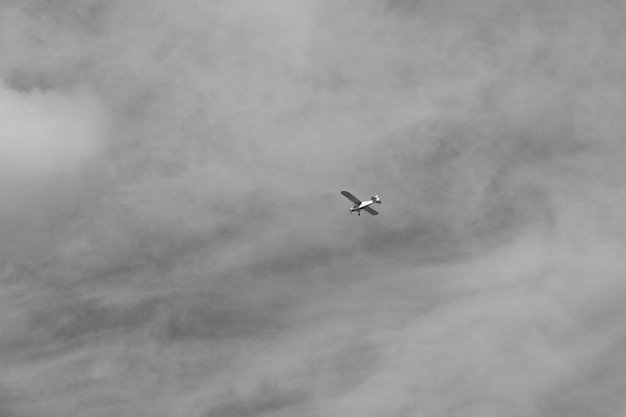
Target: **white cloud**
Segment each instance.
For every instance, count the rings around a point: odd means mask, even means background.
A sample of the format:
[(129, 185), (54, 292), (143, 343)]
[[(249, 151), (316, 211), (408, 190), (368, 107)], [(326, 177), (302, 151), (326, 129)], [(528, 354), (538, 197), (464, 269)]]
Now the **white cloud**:
[[(32, 90), (28, 92), (18, 91), (2, 86), (0, 90), (0, 194), (3, 208), (21, 209), (26, 204), (41, 204), (43, 199), (35, 198), (36, 194), (49, 187), (58, 186), (67, 181), (75, 181), (89, 169), (102, 154), (107, 128), (107, 118), (105, 109), (94, 96), (83, 90), (78, 89), (70, 92)], [(21, 200), (28, 197), (28, 203)]]

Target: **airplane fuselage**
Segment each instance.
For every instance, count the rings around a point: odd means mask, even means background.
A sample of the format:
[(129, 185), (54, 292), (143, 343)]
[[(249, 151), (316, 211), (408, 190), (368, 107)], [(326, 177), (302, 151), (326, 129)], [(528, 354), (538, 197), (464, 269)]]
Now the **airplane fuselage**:
[(359, 212), (366, 207), (368, 207), (375, 203), (374, 202), (373, 200), (367, 200), (369, 201), (364, 201), (359, 204), (355, 204), (351, 209), (350, 207), (350, 211), (354, 211)]

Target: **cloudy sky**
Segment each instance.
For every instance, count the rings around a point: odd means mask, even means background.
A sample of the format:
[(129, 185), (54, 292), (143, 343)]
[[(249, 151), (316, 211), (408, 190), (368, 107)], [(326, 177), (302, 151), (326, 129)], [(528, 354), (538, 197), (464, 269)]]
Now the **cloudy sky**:
[[(305, 416), (625, 416), (626, 282), (626, 167), (626, 85), (626, 5), (615, 1), (465, 0), (135, 0), (4, 0), (0, 5), (0, 412), (1, 416), (151, 416), (196, 417)], [(381, 194), (380, 216), (350, 216), (344, 188), (363, 198)]]

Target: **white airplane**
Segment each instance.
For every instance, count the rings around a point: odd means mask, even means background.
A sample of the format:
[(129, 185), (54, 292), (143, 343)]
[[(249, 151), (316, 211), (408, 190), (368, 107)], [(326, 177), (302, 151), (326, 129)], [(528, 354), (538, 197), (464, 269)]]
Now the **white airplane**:
[(360, 210), (364, 210), (372, 215), (378, 215), (378, 212), (371, 208), (370, 206), (375, 203), (381, 204), (381, 201), (378, 195), (373, 196), (370, 200), (365, 201), (361, 201), (349, 192), (347, 191), (341, 191), (342, 196), (343, 195), (354, 203), (354, 206), (349, 209), (351, 213), (356, 211), (360, 217)]

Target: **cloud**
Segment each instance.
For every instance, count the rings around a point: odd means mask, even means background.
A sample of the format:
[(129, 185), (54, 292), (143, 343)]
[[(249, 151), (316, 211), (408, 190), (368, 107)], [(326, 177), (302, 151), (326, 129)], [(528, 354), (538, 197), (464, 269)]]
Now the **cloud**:
[[(0, 381), (1, 406), (15, 415), (82, 415), (86, 414), (212, 416), (253, 415), (588, 415), (597, 410), (619, 415), (625, 404), (614, 394), (624, 386), (621, 370), (624, 225), (623, 112), (626, 101), (618, 94), (625, 63), (619, 51), (624, 42), (623, 7), (612, 2), (555, 4), (485, 0), (469, 6), (461, 1), (271, 2), (140, 1), (136, 2), (57, 1), (52, 4), (33, 0), (0, 6), (0, 78), (0, 198), (2, 233), (0, 268), (0, 357), (7, 365)], [(349, 216), (342, 188), (364, 197), (377, 193), (383, 198), (380, 217)]]
[(78, 92), (68, 95), (54, 91), (48, 92), (43, 91), (21, 92), (12, 90), (4, 86), (0, 92), (3, 124), (2, 139), (0, 143), (2, 159), (2, 177), (15, 183), (4, 184), (2, 193), (6, 194), (19, 187), (19, 183), (42, 183), (56, 176), (71, 175), (83, 168), (99, 156), (106, 129), (105, 112), (96, 100), (85, 92)]
[(5, 236), (13, 236), (0, 242), (0, 248), (6, 254), (10, 253), (28, 255), (33, 247), (49, 244), (51, 229), (65, 223), (68, 217), (74, 217), (77, 212), (94, 200), (94, 194), (103, 183), (106, 166), (102, 164), (108, 129), (108, 112), (97, 96), (84, 87), (79, 87), (69, 90), (43, 90), (36, 88), (25, 92), (2, 84), (0, 91), (0, 225)]

